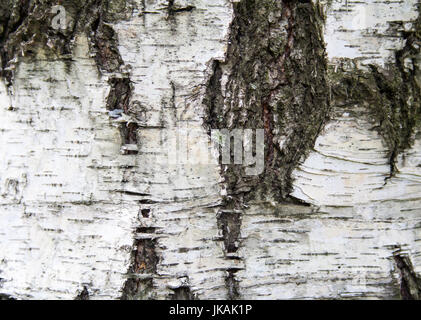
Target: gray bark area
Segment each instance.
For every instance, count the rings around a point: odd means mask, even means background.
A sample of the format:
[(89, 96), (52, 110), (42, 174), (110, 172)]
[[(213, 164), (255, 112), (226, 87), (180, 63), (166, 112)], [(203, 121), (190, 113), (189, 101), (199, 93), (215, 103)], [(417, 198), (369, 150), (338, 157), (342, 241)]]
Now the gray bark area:
[[(401, 1), (183, 0), (74, 0), (65, 2), (66, 29), (53, 28), (53, 0), (10, 0), (0, 3), (0, 155), (0, 299), (362, 299), (421, 299), (421, 247), (421, 89), (421, 24), (419, 0)], [(210, 138), (211, 129), (265, 129), (265, 168), (259, 176), (246, 176), (244, 166), (220, 165), (218, 151)], [(172, 150), (175, 132), (189, 135), (187, 150), (189, 162), (172, 161), (180, 155)]]

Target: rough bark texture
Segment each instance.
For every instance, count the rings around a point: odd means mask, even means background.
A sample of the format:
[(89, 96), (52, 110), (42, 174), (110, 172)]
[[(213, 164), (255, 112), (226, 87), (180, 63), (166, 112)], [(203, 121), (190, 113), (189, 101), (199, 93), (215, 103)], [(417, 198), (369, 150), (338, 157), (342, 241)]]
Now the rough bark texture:
[[(59, 3), (52, 0), (10, 0), (0, 3), (0, 46), (1, 66), (0, 99), (0, 299), (64, 298), (69, 299), (327, 299), (334, 298), (421, 299), (421, 247), (421, 89), (421, 24), (419, 0), (391, 1), (189, 0), (65, 0), (67, 29), (53, 29), (51, 8)], [(219, 165), (217, 148), (210, 140), (210, 129), (265, 129), (265, 168), (259, 176), (247, 176), (242, 165)], [(188, 137), (188, 162), (170, 148), (177, 139)]]
[(228, 50), (224, 63), (215, 62), (212, 76), (207, 91), (208, 117), (207, 122), (211, 128), (227, 129), (248, 128), (256, 129), (265, 128), (265, 169), (263, 174), (247, 179), (242, 166), (231, 166), (222, 168), (229, 191), (228, 196), (238, 201), (247, 201), (251, 199), (268, 200), (283, 200), (287, 198), (292, 186), (290, 175), (299, 162), (313, 145), (315, 140), (328, 116), (329, 102), (327, 79), (327, 65), (322, 34), (323, 22), (321, 7), (307, 1), (267, 1), (244, 1), (234, 5), (234, 18), (230, 28), (230, 34)]

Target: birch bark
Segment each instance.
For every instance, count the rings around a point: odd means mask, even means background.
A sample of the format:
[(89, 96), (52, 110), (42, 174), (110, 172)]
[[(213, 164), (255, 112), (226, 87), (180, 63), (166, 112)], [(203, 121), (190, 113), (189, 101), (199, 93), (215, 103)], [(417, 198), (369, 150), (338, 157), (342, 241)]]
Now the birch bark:
[[(421, 108), (420, 101), (421, 25), (419, 0), (396, 1), (158, 0), (71, 0), (62, 4), (49, 0), (10, 0), (0, 5), (0, 49), (1, 59), (0, 108), (0, 293), (2, 298), (33, 299), (417, 299), (421, 298)], [(216, 147), (210, 140), (210, 129), (265, 129), (265, 170), (258, 176), (246, 176), (243, 166), (221, 165)], [(185, 146), (186, 158), (179, 156)]]

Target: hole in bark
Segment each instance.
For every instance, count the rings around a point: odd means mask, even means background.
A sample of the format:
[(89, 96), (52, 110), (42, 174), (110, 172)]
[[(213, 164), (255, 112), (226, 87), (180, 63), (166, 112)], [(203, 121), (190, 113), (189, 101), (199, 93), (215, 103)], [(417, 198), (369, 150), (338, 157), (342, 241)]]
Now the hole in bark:
[(141, 209), (141, 211), (142, 217), (147, 218), (149, 218), (150, 213), (150, 209)]

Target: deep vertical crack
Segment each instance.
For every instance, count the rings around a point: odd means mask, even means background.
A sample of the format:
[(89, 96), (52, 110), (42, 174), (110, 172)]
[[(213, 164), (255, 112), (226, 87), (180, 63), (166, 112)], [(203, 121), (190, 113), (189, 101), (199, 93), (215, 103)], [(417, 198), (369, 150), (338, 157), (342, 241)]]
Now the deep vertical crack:
[(156, 241), (153, 236), (156, 228), (137, 228), (136, 234), (150, 235), (150, 238), (144, 238), (136, 239), (132, 250), (131, 265), (128, 272), (128, 278), (125, 283), (122, 291), (122, 300), (144, 300), (152, 298), (153, 282), (153, 276), (156, 272), (159, 259), (155, 251)]
[[(243, 166), (227, 165), (222, 167), (221, 174), (227, 187), (227, 194), (217, 216), (217, 223), (221, 233), (227, 259), (240, 258), (236, 254), (240, 245), (241, 223), (241, 213), (246, 203), (253, 200), (295, 202), (289, 195), (292, 189), (292, 172), (314, 145), (315, 140), (328, 118), (329, 108), (329, 90), (327, 82), (327, 64), (322, 32), (324, 20), (320, 7), (310, 1), (244, 0), (234, 4), (234, 17), (230, 27), (229, 45), (224, 61), (214, 61), (204, 100), (207, 112), (204, 122), (209, 133), (213, 129), (264, 129), (265, 135), (264, 173), (258, 176), (246, 176)], [(229, 298), (235, 299), (241, 296), (240, 287), (236, 277), (237, 269), (229, 268), (225, 280)]]

